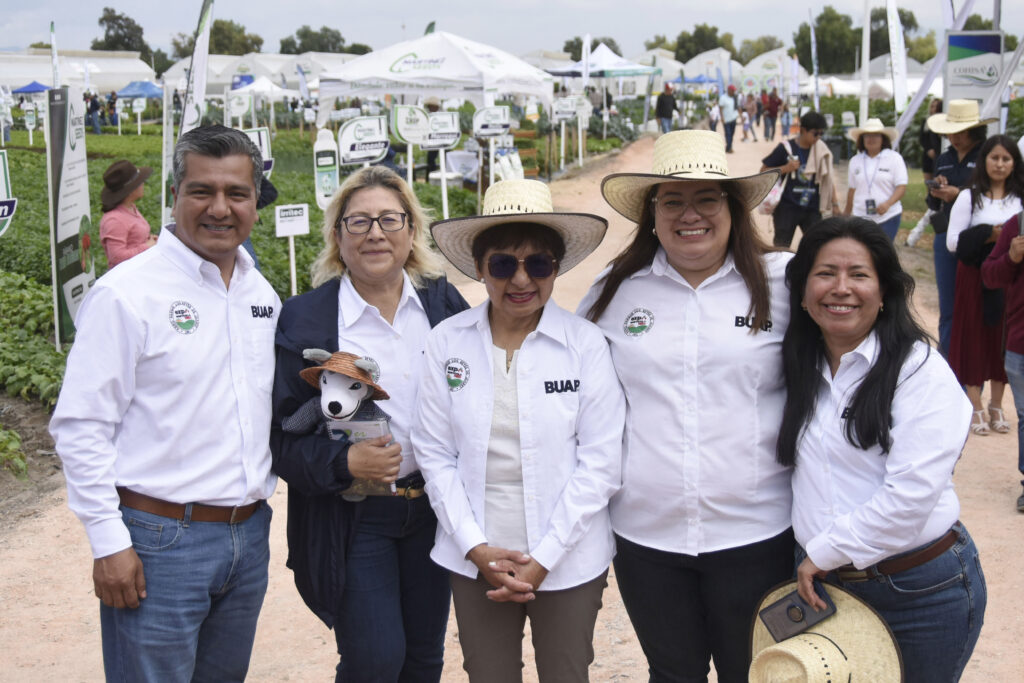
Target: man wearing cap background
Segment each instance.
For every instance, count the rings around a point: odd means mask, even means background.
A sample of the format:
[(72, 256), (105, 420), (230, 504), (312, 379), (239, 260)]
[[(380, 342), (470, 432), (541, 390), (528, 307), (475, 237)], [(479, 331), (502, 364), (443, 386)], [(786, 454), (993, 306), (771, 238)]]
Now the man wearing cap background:
[(957, 264), (956, 254), (948, 251), (945, 237), (948, 227), (950, 211), (961, 189), (968, 186), (974, 171), (980, 146), (987, 136), (987, 124), (995, 122), (995, 118), (981, 120), (977, 100), (953, 100), (948, 103), (948, 111), (931, 115), (927, 120), (928, 129), (948, 138), (950, 146), (935, 159), (934, 185), (930, 185), (926, 201), (928, 208), (934, 212), (931, 221), (936, 237), (933, 243), (936, 284), (939, 297), (939, 349), (943, 356), (948, 356), (951, 335)]
[(245, 676), (267, 581), (270, 511), (266, 501), (276, 486), (269, 453), (270, 393), (274, 371), (274, 334), (281, 301), (240, 246), (253, 228), (262, 164), (260, 153), (242, 132), (220, 126), (197, 128), (183, 135), (174, 152), (174, 227), (164, 228), (157, 245), (102, 276), (85, 299), (76, 317), (77, 339), (69, 355), (63, 387), (50, 426), (67, 478), (69, 506), (84, 524), (94, 555), (93, 577), (100, 608), (104, 663), (107, 680), (187, 681), (192, 680), (241, 681)]
[(678, 109), (675, 99), (672, 93), (672, 87), (669, 83), (665, 83), (663, 92), (659, 94), (656, 103), (656, 115), (659, 120), (661, 132), (666, 133), (670, 132), (672, 128), (672, 119), (673, 115)]

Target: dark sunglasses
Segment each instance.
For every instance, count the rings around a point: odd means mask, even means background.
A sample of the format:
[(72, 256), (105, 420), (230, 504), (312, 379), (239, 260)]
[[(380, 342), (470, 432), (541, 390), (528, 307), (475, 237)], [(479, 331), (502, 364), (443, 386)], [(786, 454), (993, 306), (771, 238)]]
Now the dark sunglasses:
[(528, 276), (537, 279), (541, 279), (549, 277), (553, 274), (556, 261), (549, 253), (539, 252), (527, 256), (523, 259), (517, 259), (514, 255), (505, 253), (494, 253), (487, 259), (488, 273), (495, 279), (507, 279), (514, 276), (521, 262)]

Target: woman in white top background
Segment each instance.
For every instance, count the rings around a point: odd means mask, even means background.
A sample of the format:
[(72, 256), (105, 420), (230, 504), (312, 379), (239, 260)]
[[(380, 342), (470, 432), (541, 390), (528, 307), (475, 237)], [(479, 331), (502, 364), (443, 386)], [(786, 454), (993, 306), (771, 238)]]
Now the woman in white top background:
[(586, 681), (593, 657), (592, 636), (614, 547), (607, 505), (620, 484), (624, 399), (603, 336), (594, 325), (558, 307), (550, 298), (556, 277), (573, 267), (601, 243), (608, 223), (590, 214), (553, 213), (548, 186), (534, 180), (505, 180), (489, 187), (481, 216), (436, 222), (431, 231), (440, 250), (460, 271), (485, 283), (489, 300), (439, 325), (427, 338), (413, 442), (439, 524), (431, 558), (449, 570), (465, 668), (473, 682), (498, 683), (522, 681), (522, 631), (529, 616), (539, 680), (555, 683)]
[[(983, 287), (980, 268), (1001, 234), (1002, 224), (1021, 211), (1024, 194), (1024, 165), (1015, 141), (1007, 136), (997, 135), (989, 138), (982, 144), (971, 183), (957, 198), (950, 212), (946, 246), (958, 258), (949, 358), (949, 363), (966, 390), (974, 410), (972, 432), (983, 437), (991, 430), (1007, 434), (1011, 428), (1002, 411), (1002, 400), (1007, 380), (1003, 356), (1004, 332), (1004, 302), (1002, 290), (989, 290)], [(986, 411), (980, 394), (986, 381), (990, 382), (990, 402)]]
[(966, 439), (970, 421), (970, 406), (944, 359), (927, 344), (927, 336), (914, 319), (909, 305), (915, 282), (902, 268), (891, 240), (874, 224), (859, 218), (839, 217), (825, 220), (804, 237), (786, 271), (793, 316), (783, 342), (788, 399), (778, 443), (778, 460), (793, 470), (793, 529), (804, 556), (797, 569), (799, 592), (813, 607), (825, 607), (812, 588), (813, 578), (825, 578), (865, 600), (885, 619), (899, 643), (907, 683), (957, 682), (973, 650), (983, 623), (987, 594), (977, 550), (965, 527), (958, 520), (960, 509), (951, 476)]
[(655, 142), (653, 173), (614, 174), (604, 179), (601, 192), (612, 207), (638, 225), (634, 239), (598, 279), (577, 310), (598, 324), (606, 336), (627, 401), (622, 490), (612, 499), (611, 512), (617, 547), (615, 570), (621, 595), (648, 661), (651, 681), (705, 680), (712, 657), (720, 683), (746, 682), (749, 663), (749, 628), (760, 597), (771, 587), (793, 576), (790, 470), (775, 462), (775, 442), (785, 400), (780, 343), (790, 315), (783, 277), (789, 254), (771, 251), (756, 237), (750, 213), (779, 178), (775, 171), (747, 177), (730, 176), (722, 139), (709, 131), (680, 131), (663, 135)]
[(855, 142), (859, 153), (850, 160), (848, 170), (848, 192), (844, 214), (865, 218), (878, 224), (890, 238), (894, 239), (898, 231), (902, 215), (901, 200), (905, 193), (908, 180), (906, 165), (901, 155), (892, 148), (900, 137), (896, 128), (886, 127), (878, 118), (870, 118), (860, 127), (850, 129), (847, 136)]

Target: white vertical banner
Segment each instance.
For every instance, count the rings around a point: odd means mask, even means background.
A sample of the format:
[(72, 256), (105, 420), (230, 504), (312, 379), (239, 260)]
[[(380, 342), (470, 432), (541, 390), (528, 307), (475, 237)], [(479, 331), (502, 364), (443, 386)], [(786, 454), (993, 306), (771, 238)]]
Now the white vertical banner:
[(886, 7), (890, 46), (890, 55), (891, 73), (893, 85), (893, 94), (896, 114), (900, 114), (905, 109), (908, 98), (906, 52), (904, 41), (904, 35), (895, 0), (887, 0)]
[(590, 74), (591, 34), (587, 33), (583, 38), (581, 54), (582, 66), (582, 87), (585, 92), (589, 80)]
[(173, 196), (171, 190), (173, 183), (173, 167), (174, 131), (173, 92), (170, 83), (165, 82), (162, 101), (162, 138), (161, 157), (162, 161), (161, 178), (161, 203), (160, 226), (167, 225), (172, 221)]
[(810, 32), (811, 51), (813, 74), (813, 82), (814, 86), (813, 93), (813, 101), (815, 112), (820, 110), (819, 86), (818, 75), (818, 61), (816, 45), (816, 41), (813, 17), (810, 8), (808, 9)]
[(51, 56), (51, 62), (53, 78), (53, 87), (56, 88), (60, 87), (59, 70), (59, 64), (55, 33), (55, 24), (52, 20), (50, 24)]
[(860, 54), (861, 86), (859, 105), (859, 121), (862, 126), (868, 118), (869, 108), (869, 90), (870, 78), (869, 74), (870, 52), (870, 35), (871, 29), (870, 8), (871, 0), (864, 0), (864, 6), (861, 49)]
[(182, 113), (182, 119), (179, 131), (179, 137), (190, 130), (197, 127), (201, 124), (204, 100), (206, 91), (209, 45), (209, 38), (212, 22), (213, 0), (204, 0), (201, 11), (188, 75), (188, 83)]

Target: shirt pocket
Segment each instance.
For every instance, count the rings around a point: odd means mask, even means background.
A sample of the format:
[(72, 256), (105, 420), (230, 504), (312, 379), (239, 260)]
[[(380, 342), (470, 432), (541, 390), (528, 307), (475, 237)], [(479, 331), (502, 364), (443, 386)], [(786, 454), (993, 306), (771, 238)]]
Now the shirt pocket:
[(247, 333), (246, 354), (247, 368), (253, 385), (261, 391), (269, 393), (273, 384), (275, 365), (275, 350), (274, 343), (276, 328), (272, 325), (264, 325), (253, 328)]

